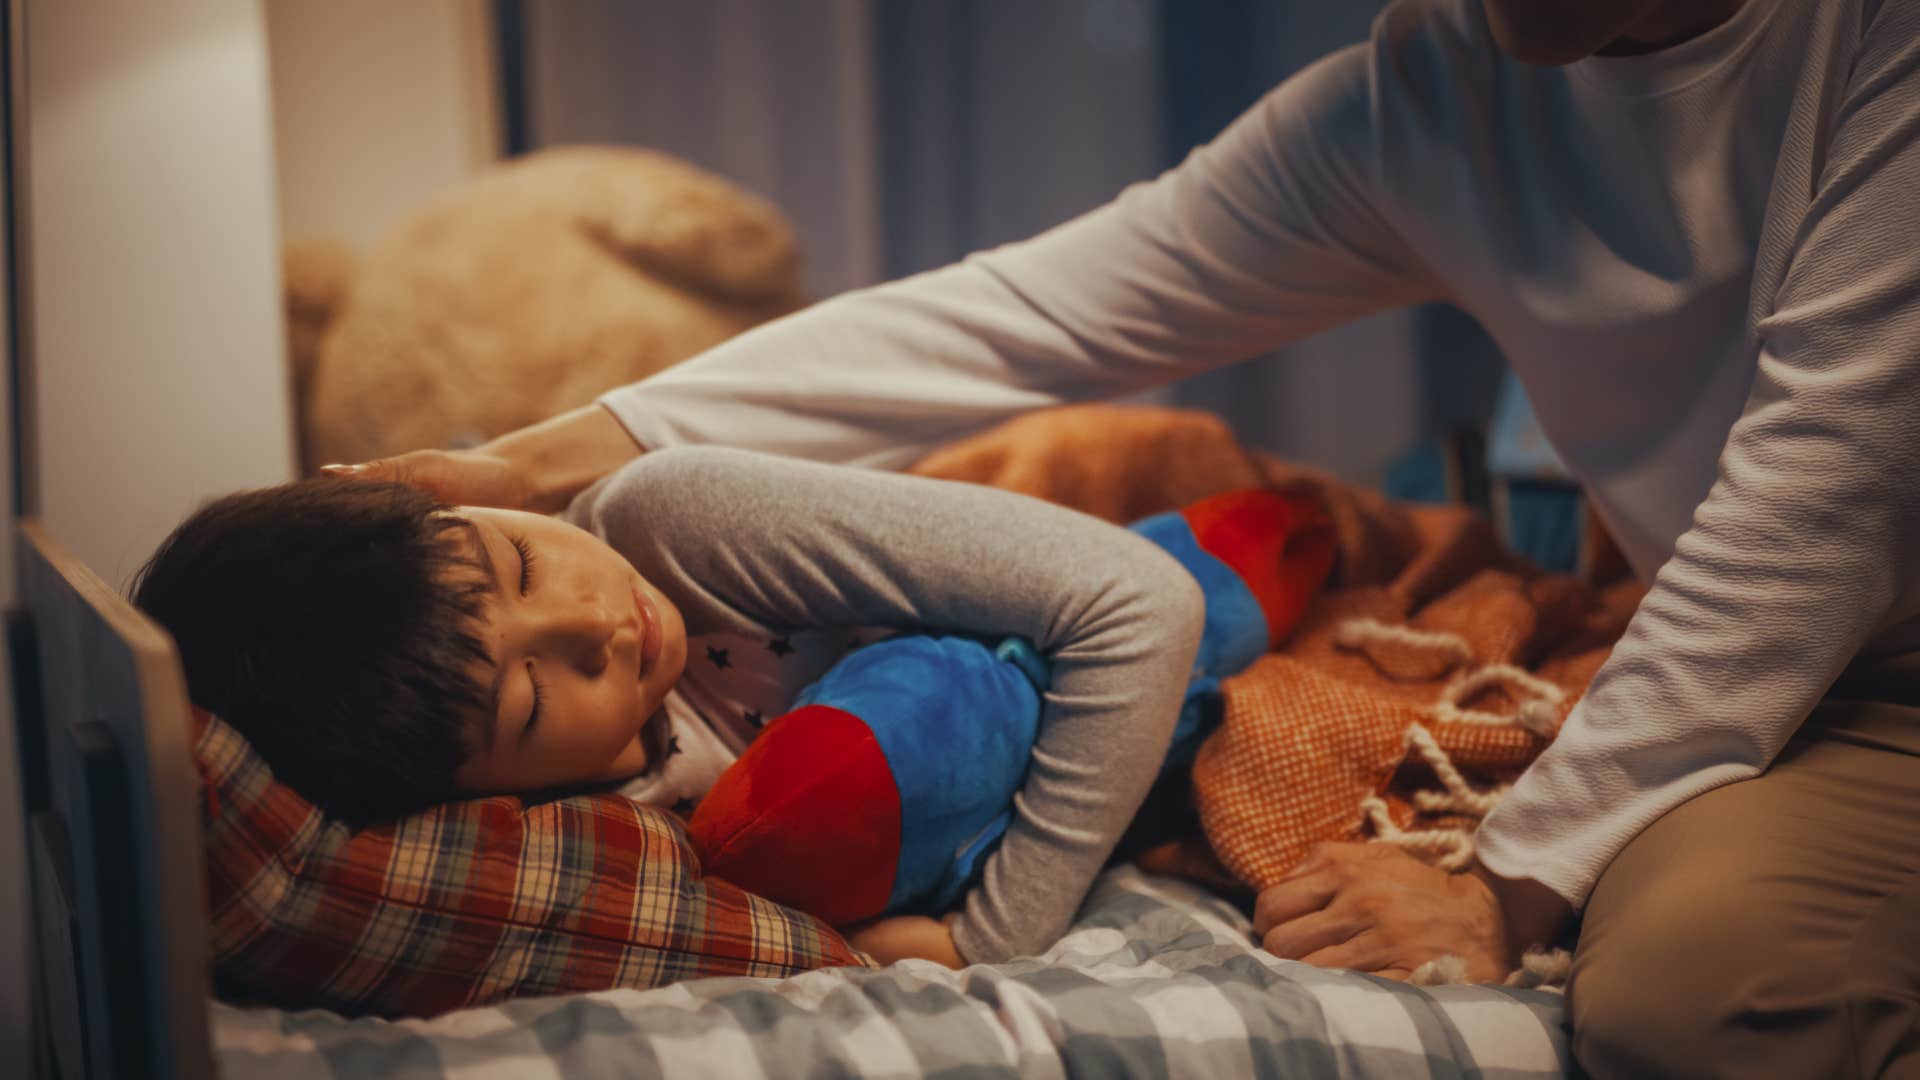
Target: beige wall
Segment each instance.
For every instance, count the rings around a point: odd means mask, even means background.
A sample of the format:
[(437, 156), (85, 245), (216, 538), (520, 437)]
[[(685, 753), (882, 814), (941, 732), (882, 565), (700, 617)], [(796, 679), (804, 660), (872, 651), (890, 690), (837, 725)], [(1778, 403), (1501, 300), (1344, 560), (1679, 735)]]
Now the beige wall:
[[(121, 584), (181, 516), (210, 494), (282, 480), (292, 474), (293, 446), (284, 363), (264, 23), (254, 0), (24, 0), (24, 85), (16, 193), (23, 198), (28, 343), (22, 358), (23, 453), (30, 511), (111, 583)], [(16, 1061), (23, 958), (11, 941), (0, 943), (0, 1060)], [(8, 781), (0, 783), (0, 858), (17, 865), (18, 803)], [(0, 895), (0, 926), (15, 934), (25, 922), (16, 891)], [(12, 865), (0, 872), (17, 884)]]
[[(27, 868), (14, 720), (11, 663), (0, 662), (0, 1061), (29, 1061), (28, 1025), (30, 1016), (29, 975), (26, 959), (29, 946)], [(12, 506), (11, 414), (9, 380), (0, 377), (0, 505)], [(16, 598), (12, 524), (0, 529), (0, 607), (11, 608)], [(0, 302), (0, 362), (9, 373), (12, 369), (8, 306)], [(9, 227), (6, 215), (0, 212), (0, 253), (5, 251)], [(0, 289), (12, 290), (4, 257), (0, 257)], [(6, 171), (0, 168), (0, 206), (7, 205)]]
[[(27, 228), (28, 354), (23, 365), (24, 450), (29, 508), (111, 584), (121, 585), (179, 518), (211, 494), (289, 479), (294, 464), (278, 266), (282, 227), (364, 241), (411, 205), (496, 155), (485, 0), (272, 0), (23, 0), (25, 72), (20, 186)], [(10, 710), (0, 712), (0, 921), (0, 1061), (23, 1061), (27, 1007), (20, 833)], [(12, 598), (11, 535), (0, 539), (0, 599)], [(6, 446), (6, 379), (0, 379), (0, 446)], [(0, 453), (0, 501), (6, 500), (12, 465)]]
[(482, 0), (308, 2), (237, 0), (26, 0), (33, 347), (25, 406), (30, 418), (29, 484), (50, 527), (111, 583), (121, 584), (182, 513), (208, 494), (289, 478), (294, 468), (278, 269), (282, 225), (364, 239), (430, 192), (459, 180), (492, 154), (492, 94), (483, 62), (490, 53)]
[(264, 28), (258, 5), (249, 0), (28, 0), (28, 193), (33, 342), (25, 404), (31, 418), (29, 462), (39, 510), (55, 534), (112, 584), (121, 584), (184, 513), (209, 494), (286, 479), (292, 473), (293, 445), (284, 358)]
[(286, 238), (336, 237), (363, 249), (408, 209), (468, 176), (500, 153), (489, 3), (476, 0), (269, 0), (265, 5), (269, 41), (281, 223)]

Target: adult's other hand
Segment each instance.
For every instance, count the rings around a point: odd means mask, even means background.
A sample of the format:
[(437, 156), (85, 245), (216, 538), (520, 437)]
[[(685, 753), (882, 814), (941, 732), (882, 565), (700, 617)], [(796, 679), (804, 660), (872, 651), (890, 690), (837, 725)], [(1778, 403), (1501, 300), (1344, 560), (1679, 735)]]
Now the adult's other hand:
[(1469, 981), (1498, 982), (1512, 969), (1513, 959), (1499, 897), (1478, 873), (1451, 873), (1428, 865), (1389, 844), (1321, 844), (1286, 878), (1258, 894), (1253, 925), (1268, 952), (1324, 967), (1349, 968), (1403, 980), (1427, 962), (1451, 955), (1463, 960)]

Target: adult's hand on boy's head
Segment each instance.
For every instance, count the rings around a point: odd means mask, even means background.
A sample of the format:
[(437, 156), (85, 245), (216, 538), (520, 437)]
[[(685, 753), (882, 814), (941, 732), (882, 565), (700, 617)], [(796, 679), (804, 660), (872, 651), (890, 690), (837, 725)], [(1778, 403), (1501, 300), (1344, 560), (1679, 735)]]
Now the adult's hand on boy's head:
[(592, 403), (498, 437), (481, 446), (465, 450), (419, 450), (357, 465), (323, 466), (326, 474), (400, 482), (428, 492), (453, 505), (477, 505), (555, 514), (591, 484), (644, 451), (608, 410)]
[(365, 480), (398, 482), (424, 491), (450, 505), (475, 505), (524, 510), (543, 509), (533, 506), (532, 485), (520, 467), (504, 457), (484, 450), (428, 450), (414, 451), (355, 465), (329, 465), (321, 467), (322, 474)]

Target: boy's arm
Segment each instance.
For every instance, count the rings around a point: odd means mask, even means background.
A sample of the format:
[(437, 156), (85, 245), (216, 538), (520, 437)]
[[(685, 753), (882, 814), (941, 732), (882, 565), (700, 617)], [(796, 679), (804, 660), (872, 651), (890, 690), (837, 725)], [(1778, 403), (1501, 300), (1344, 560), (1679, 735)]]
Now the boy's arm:
[(613, 543), (648, 578), (681, 603), (690, 633), (724, 630), (751, 634), (819, 626), (871, 625), (1027, 637), (1051, 660), (1052, 677), (1028, 774), (1015, 800), (1015, 818), (951, 931), (960, 952), (969, 961), (996, 960), (1039, 949), (1060, 935), (1156, 775), (1175, 721), (1202, 627), (1202, 599), (1190, 575), (1156, 546), (1110, 523), (1026, 497), (982, 487), (790, 460), (722, 448), (685, 448), (646, 455), (585, 494), (571, 516)]

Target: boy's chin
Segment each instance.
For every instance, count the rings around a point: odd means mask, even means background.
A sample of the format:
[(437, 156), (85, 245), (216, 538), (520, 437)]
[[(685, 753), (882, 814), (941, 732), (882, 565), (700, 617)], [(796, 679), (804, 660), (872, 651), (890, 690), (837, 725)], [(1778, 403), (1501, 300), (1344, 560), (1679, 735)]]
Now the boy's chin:
[(659, 710), (643, 725), (641, 729), (613, 760), (597, 779), (609, 781), (626, 780), (647, 771), (651, 762), (661, 760), (668, 732), (664, 710)]
[(654, 710), (643, 723), (635, 739), (644, 754), (646, 763), (665, 761), (672, 732), (670, 720), (666, 708), (662, 705)]

